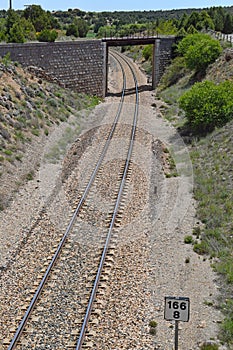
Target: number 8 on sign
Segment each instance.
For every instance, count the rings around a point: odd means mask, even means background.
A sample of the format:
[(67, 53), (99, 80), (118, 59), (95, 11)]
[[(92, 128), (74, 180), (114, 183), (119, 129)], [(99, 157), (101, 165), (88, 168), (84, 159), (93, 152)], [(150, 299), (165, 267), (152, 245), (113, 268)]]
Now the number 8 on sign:
[(164, 318), (167, 320), (171, 321), (171, 320), (187, 322), (189, 321), (189, 312), (190, 306), (189, 308), (190, 303), (189, 298), (181, 297), (165, 297), (165, 309)]

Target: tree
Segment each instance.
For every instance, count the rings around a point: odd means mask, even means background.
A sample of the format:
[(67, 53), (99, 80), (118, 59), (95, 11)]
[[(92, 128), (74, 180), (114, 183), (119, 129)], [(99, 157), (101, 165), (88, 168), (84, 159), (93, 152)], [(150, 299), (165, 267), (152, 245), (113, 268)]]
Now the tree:
[(23, 28), (20, 22), (16, 22), (11, 28), (9, 33), (8, 36), (8, 40), (6, 40), (10, 43), (23, 43), (25, 42), (25, 38)]
[(198, 31), (192, 24), (189, 28), (188, 26), (187, 33), (188, 34), (198, 34)]
[(66, 36), (73, 36), (78, 37), (79, 35), (78, 27), (73, 23), (71, 24), (67, 27), (66, 34)]
[(6, 20), (2, 18), (0, 18), (0, 41), (6, 41), (7, 37), (6, 39)]
[(214, 29), (214, 23), (213, 21), (209, 15), (207, 11), (202, 11), (200, 14), (200, 23), (199, 21), (198, 26), (200, 27), (200, 31), (202, 29)]
[(225, 17), (223, 29), (223, 31), (222, 29), (223, 33), (227, 34), (231, 34), (233, 31), (233, 18), (231, 14), (229, 13), (227, 13)]
[(222, 31), (223, 29), (224, 24), (225, 12), (223, 8), (221, 7), (211, 7), (208, 12), (210, 15), (213, 21), (214, 25), (216, 31)]
[(184, 23), (184, 27), (187, 32), (188, 28), (192, 25), (195, 28), (197, 28), (197, 25), (200, 21), (201, 20), (200, 15), (199, 13), (194, 11), (194, 13), (193, 11), (189, 17), (188, 16), (186, 22)]
[(10, 32), (10, 31), (14, 24), (18, 23), (20, 21), (20, 17), (14, 10), (10, 9), (7, 11), (6, 24), (6, 32), (7, 36)]
[(89, 27), (86, 21), (82, 19), (78, 19), (77, 21), (77, 25), (78, 29), (79, 37), (83, 38), (86, 37), (87, 33), (88, 33)]
[(41, 8), (41, 6), (37, 5), (29, 5), (24, 11), (23, 16), (27, 19), (31, 21), (35, 28), (36, 32), (39, 32), (45, 29), (51, 29), (52, 27), (51, 23), (52, 21), (52, 17), (49, 11), (46, 12), (46, 11)]
[(36, 32), (34, 27), (30, 20), (26, 20), (23, 16), (20, 21), (23, 31), (25, 38), (25, 39), (30, 40), (35, 40), (36, 38)]

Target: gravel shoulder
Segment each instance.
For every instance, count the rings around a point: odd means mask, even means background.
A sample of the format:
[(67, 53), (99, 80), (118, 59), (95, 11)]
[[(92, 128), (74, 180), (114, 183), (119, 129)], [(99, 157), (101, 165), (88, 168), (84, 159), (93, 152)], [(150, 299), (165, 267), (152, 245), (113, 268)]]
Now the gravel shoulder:
[[(99, 349), (160, 349), (167, 350), (173, 348), (174, 340), (174, 324), (164, 320), (164, 296), (181, 296), (189, 297), (191, 302), (190, 322), (180, 324), (180, 350), (197, 350), (202, 342), (217, 340), (218, 325), (221, 321), (221, 314), (214, 306), (218, 296), (218, 287), (215, 281), (216, 277), (208, 259), (204, 259), (193, 252), (191, 245), (184, 244), (184, 236), (192, 234), (193, 227), (198, 225), (195, 215), (195, 204), (192, 191), (192, 166), (189, 156), (188, 150), (173, 127), (163, 119), (159, 108), (162, 102), (155, 100), (155, 93), (148, 89), (145, 76), (141, 72), (139, 83), (142, 87), (140, 95), (140, 114), (138, 131), (141, 135), (141, 140), (136, 146), (133, 157), (135, 168), (129, 188), (129, 197), (126, 202), (128, 211), (124, 226), (120, 229), (120, 248), (117, 254), (105, 303), (105, 314), (99, 325), (100, 332), (96, 339)], [(18, 256), (36, 224), (46, 209), (56, 230), (61, 232), (64, 228), (58, 220), (71, 210), (70, 202), (63, 185), (63, 178), (69, 176), (69, 168), (78, 156), (85, 153), (91, 147), (94, 131), (107, 122), (102, 119), (103, 111), (113, 108), (118, 99), (111, 95), (91, 113), (83, 111), (79, 126), (80, 136), (68, 144), (63, 153), (56, 157), (49, 157), (65, 138), (67, 128), (76, 128), (73, 116), (69, 118), (68, 122), (54, 128), (53, 133), (46, 138), (41, 139), (32, 152), (28, 150), (28, 162), (23, 162), (21, 171), (26, 171), (32, 155), (35, 162), (35, 174), (32, 180), (24, 184), (14, 196), (7, 209), (0, 213), (0, 276), (3, 289), (1, 304), (5, 303), (3, 296), (9, 286), (6, 282), (7, 271), (13, 266), (16, 270)], [(164, 161), (164, 146), (169, 149), (175, 161), (179, 177), (165, 177), (166, 161)], [(121, 87), (117, 84), (120, 71), (111, 70), (109, 76), (109, 90), (115, 94)], [(154, 320), (158, 323), (156, 335), (150, 335), (149, 320)], [(7, 178), (1, 177), (1, 186), (7, 186)], [(129, 102), (127, 107), (129, 111), (133, 108)], [(17, 283), (11, 275), (12, 283)], [(51, 205), (57, 210), (54, 214)]]

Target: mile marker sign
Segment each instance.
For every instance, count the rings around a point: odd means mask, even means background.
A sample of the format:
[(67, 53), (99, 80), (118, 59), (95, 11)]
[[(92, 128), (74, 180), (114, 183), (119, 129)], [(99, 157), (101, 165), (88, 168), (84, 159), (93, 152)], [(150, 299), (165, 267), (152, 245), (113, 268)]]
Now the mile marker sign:
[(190, 302), (189, 298), (183, 297), (165, 297), (165, 307), (164, 318), (169, 321), (176, 320), (174, 321), (179, 321), (188, 322), (189, 320)]

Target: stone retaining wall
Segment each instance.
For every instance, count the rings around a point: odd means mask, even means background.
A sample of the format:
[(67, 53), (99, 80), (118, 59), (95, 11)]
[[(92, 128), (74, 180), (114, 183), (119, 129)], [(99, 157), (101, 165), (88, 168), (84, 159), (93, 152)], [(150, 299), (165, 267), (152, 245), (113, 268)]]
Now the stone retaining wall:
[(104, 47), (100, 40), (83, 40), (78, 41), (45, 43), (6, 44), (0, 44), (0, 56), (2, 57), (9, 53), (12, 61), (16, 61), (20, 63), (24, 66), (35, 66), (43, 69), (47, 75), (52, 77), (62, 85), (76, 90), (79, 92), (83, 92), (94, 95), (103, 96), (104, 72)]

